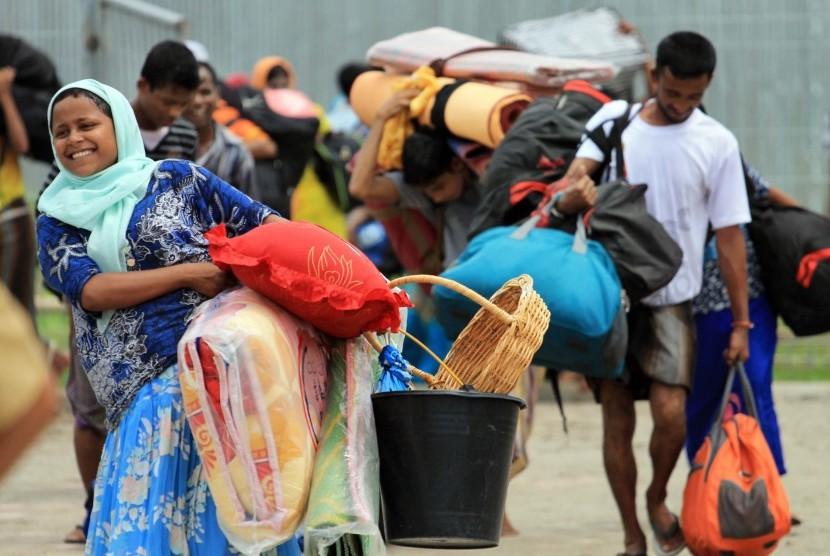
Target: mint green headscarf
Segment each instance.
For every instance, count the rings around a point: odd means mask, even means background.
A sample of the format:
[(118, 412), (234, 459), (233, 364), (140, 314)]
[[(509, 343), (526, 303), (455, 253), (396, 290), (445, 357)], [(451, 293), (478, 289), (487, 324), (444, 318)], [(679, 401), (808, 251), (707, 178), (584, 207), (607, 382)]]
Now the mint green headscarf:
[[(67, 224), (90, 232), (86, 251), (103, 272), (123, 272), (127, 270), (124, 248), (127, 244), (126, 231), (135, 206), (144, 196), (157, 163), (146, 156), (140, 130), (131, 105), (122, 93), (111, 87), (92, 79), (86, 79), (67, 84), (53, 97), (48, 110), (50, 137), (52, 132), (51, 122), (54, 100), (65, 89), (80, 88), (91, 92), (103, 99), (111, 108), (118, 151), (117, 162), (95, 174), (85, 177), (76, 176), (64, 168), (53, 146), (53, 151), (60, 173), (43, 193), (37, 206), (40, 211)], [(104, 331), (112, 315), (112, 311), (106, 311), (98, 321), (99, 331)]]

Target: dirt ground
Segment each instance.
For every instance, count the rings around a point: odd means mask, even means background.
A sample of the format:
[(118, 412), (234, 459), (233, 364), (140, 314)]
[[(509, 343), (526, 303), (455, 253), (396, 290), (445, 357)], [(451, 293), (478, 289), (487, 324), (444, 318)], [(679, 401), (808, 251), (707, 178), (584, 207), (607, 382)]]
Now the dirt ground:
[[(556, 407), (549, 399), (540, 404), (530, 446), (532, 464), (512, 484), (507, 506), (509, 515), (521, 535), (503, 539), (500, 547), (481, 553), (493, 555), (525, 555), (610, 556), (622, 550), (621, 535), (616, 510), (602, 470), (600, 450), (600, 418), (597, 405), (583, 399), (570, 399), (566, 404), (570, 433), (565, 437)], [(60, 539), (82, 516), (83, 495), (75, 467), (71, 436), (71, 416), (65, 411), (0, 486), (0, 555), (82, 554), (82, 547), (61, 544)], [(805, 522), (781, 543), (778, 553), (785, 556), (830, 554), (830, 475), (827, 471), (830, 461), (830, 383), (787, 382), (776, 384), (776, 396), (789, 472), (785, 479), (794, 512)], [(647, 445), (650, 422), (647, 405), (639, 404), (638, 409), (639, 426), (635, 440), (640, 472), (640, 492), (644, 490), (650, 471), (647, 455)], [(671, 507), (677, 511), (688, 466), (683, 460), (673, 476), (670, 487)], [(392, 556), (426, 556), (449, 553), (445, 551), (389, 548)]]

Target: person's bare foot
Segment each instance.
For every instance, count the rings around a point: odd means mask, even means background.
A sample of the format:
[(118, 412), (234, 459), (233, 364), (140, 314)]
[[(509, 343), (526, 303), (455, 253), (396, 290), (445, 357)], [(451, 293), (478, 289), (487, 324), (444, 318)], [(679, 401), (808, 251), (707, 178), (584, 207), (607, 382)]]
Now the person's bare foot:
[(508, 518), (506, 512), (503, 517), (503, 523), (501, 536), (506, 537), (513, 537), (519, 535), (519, 531), (514, 528), (512, 524)]
[(640, 539), (632, 542), (626, 541), (625, 544), (625, 552), (619, 554), (618, 556), (637, 556), (646, 555), (647, 549), (645, 537)]
[(73, 544), (84, 544), (86, 541), (86, 537), (83, 528), (79, 525), (74, 527), (71, 531), (66, 534), (63, 540), (64, 543)]

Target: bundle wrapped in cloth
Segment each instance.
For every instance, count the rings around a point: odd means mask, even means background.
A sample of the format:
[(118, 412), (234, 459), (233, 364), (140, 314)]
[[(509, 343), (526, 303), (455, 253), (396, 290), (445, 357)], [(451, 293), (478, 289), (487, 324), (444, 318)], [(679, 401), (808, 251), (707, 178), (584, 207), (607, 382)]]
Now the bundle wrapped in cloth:
[(402, 34), (374, 45), (366, 52), (369, 63), (386, 68), (391, 72), (408, 73), (423, 65), (432, 65), (440, 69), (439, 74), (449, 77), (494, 82), (513, 82), (525, 85), (533, 91), (549, 94), (554, 93), (569, 80), (580, 79), (592, 82), (601, 82), (613, 79), (618, 69), (611, 63), (595, 60), (559, 57), (518, 51), (509, 47), (501, 47), (492, 42), (442, 27), (433, 27), (424, 30)]
[(328, 353), (318, 332), (254, 291), (243, 287), (225, 292), (199, 307), (178, 348), (179, 378), (188, 419), (216, 506), (219, 525), (232, 545), (243, 554), (258, 554), (282, 543), (293, 536), (306, 510), (317, 446), (326, 405)]

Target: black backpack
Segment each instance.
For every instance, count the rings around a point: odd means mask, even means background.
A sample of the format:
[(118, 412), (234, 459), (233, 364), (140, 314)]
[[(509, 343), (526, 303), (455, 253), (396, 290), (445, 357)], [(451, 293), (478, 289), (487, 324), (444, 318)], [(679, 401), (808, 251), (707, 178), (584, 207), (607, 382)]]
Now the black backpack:
[(471, 225), (471, 237), (492, 227), (517, 223), (530, 215), (543, 199), (543, 194), (536, 192), (516, 197), (514, 187), (525, 182), (552, 183), (563, 176), (574, 156), (587, 122), (610, 98), (586, 82), (575, 81), (566, 84), (561, 95), (555, 98), (540, 98), (531, 103), (513, 124), (494, 153), (487, 170), (481, 180), (482, 199)]
[[(16, 75), (12, 93), (27, 132), (30, 146), (29, 151), (26, 155), (36, 160), (49, 163), (53, 161), (53, 156), (47, 121), (48, 106), (52, 96), (61, 87), (55, 67), (50, 58), (21, 39), (7, 35), (0, 35), (0, 67), (11, 66), (15, 68)], [(0, 134), (5, 130), (4, 114), (0, 110)]]
[[(319, 122), (318, 118), (293, 118), (277, 114), (268, 107), (261, 92), (249, 87), (240, 87), (234, 91), (240, 96), (239, 104), (242, 115), (251, 120), (264, 131), (278, 144), (278, 156), (272, 160), (256, 160), (255, 165), (256, 182), (262, 202), (277, 210), (285, 217), (290, 217), (290, 196), (301, 179), (306, 166), (313, 156)], [(233, 107), (237, 102), (233, 99), (229, 102)]]
[(800, 207), (790, 207), (771, 204), (768, 199), (758, 199), (752, 180), (745, 170), (745, 178), (749, 196), (752, 221), (747, 227), (761, 267), (762, 281), (772, 304), (796, 336), (804, 336), (824, 333), (830, 331), (830, 218)]
[(316, 143), (312, 159), (312, 163), (315, 173), (325, 188), (327, 193), (342, 212), (346, 213), (354, 207), (357, 202), (348, 194), (348, 184), (350, 176), (348, 169), (348, 164), (361, 146), (355, 139), (346, 134), (337, 132), (329, 132), (320, 140)]

